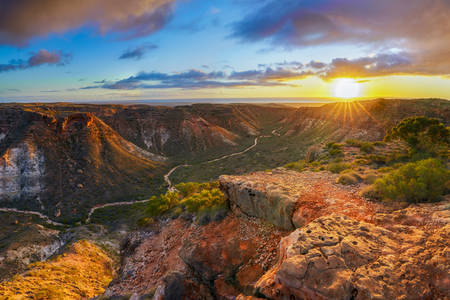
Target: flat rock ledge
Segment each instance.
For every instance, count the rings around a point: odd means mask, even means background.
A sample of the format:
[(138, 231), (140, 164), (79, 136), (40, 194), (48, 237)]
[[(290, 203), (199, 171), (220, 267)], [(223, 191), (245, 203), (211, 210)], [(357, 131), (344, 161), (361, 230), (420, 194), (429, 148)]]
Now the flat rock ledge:
[(355, 220), (344, 215), (333, 214), (315, 220), (281, 240), (279, 262), (274, 268), (261, 277), (256, 286), (259, 293), (270, 299), (419, 299), (447, 299), (450, 294), (450, 224), (446, 224), (432, 232), (426, 232), (413, 226), (399, 225), (391, 230), (368, 223)]

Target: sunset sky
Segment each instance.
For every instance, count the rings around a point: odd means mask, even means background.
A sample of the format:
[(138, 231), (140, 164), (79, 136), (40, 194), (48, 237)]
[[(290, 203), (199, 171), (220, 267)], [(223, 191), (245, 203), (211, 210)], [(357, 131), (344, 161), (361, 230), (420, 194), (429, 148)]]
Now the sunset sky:
[(127, 100), (213, 98), (364, 98), (385, 97), (408, 98), (431, 97), (450, 99), (450, 0), (184, 0), (81, 0), (77, 1), (57, 0), (0, 0), (0, 101)]

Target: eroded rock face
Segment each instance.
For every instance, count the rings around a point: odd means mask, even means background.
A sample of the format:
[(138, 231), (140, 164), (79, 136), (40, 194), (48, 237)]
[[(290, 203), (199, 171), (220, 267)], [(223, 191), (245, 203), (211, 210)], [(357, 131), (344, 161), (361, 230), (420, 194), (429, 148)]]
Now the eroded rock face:
[(415, 227), (398, 225), (395, 230), (388, 230), (380, 226), (358, 221), (343, 215), (333, 215), (319, 218), (292, 233), (280, 243), (281, 251), (279, 264), (261, 278), (257, 284), (259, 291), (267, 297), (275, 299), (342, 299), (437, 299), (449, 294), (450, 268), (450, 258), (448, 244), (450, 237), (450, 223), (429, 234)]
[(152, 232), (131, 235), (124, 243), (122, 254), (122, 265), (117, 278), (111, 283), (106, 292), (105, 296), (122, 295), (144, 295), (155, 291), (155, 299), (233, 299), (241, 293), (253, 293), (255, 284), (261, 276), (276, 263), (279, 240), (288, 233), (263, 223), (256, 219), (243, 216), (239, 217), (229, 215), (224, 220), (201, 226), (191, 222), (180, 219), (160, 223)]
[(25, 199), (36, 202), (35, 206), (41, 208), (42, 204), (39, 198), (44, 187), (43, 178), (45, 171), (44, 156), (33, 144), (26, 141), (18, 145), (7, 150), (0, 159), (0, 199), (13, 202), (20, 199)]
[(298, 172), (280, 169), (269, 172), (257, 172), (242, 176), (221, 176), (220, 181), (222, 189), (228, 197), (231, 208), (245, 214), (263, 219), (283, 229), (290, 230), (300, 227), (321, 216), (337, 211), (360, 220), (371, 221), (377, 208), (376, 204), (367, 202), (358, 195), (358, 188), (335, 184), (337, 175), (326, 172)]

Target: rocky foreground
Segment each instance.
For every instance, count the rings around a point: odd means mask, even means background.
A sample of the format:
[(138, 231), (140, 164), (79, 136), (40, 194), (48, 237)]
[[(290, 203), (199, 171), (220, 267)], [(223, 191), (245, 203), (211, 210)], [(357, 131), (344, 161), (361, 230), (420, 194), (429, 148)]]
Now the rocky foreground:
[(198, 225), (187, 216), (155, 225), (151, 231), (135, 233), (129, 236), (122, 245), (122, 264), (119, 274), (106, 291), (105, 296), (132, 295), (136, 299), (154, 295), (154, 299), (398, 299), (450, 299), (450, 199), (439, 203), (415, 205), (400, 209), (367, 201), (359, 196), (360, 185), (351, 187), (335, 184), (335, 175), (327, 172), (302, 172), (276, 170), (272, 172), (259, 172), (244, 176), (221, 176), (221, 185), (228, 198), (231, 211), (225, 219), (213, 221), (206, 225)]

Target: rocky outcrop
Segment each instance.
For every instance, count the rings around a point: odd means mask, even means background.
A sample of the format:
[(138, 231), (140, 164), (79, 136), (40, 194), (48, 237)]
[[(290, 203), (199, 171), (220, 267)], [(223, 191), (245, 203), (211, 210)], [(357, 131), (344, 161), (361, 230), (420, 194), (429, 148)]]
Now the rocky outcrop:
[(255, 284), (262, 274), (271, 268), (276, 263), (278, 243), (286, 233), (261, 222), (257, 219), (245, 217), (238, 217), (230, 215), (223, 220), (202, 226), (180, 219), (159, 223), (151, 232), (131, 234), (124, 242), (122, 252), (122, 265), (117, 278), (110, 285), (104, 295), (108, 296), (133, 294), (140, 295), (155, 293), (155, 299), (233, 299), (241, 293), (253, 293)]
[[(28, 264), (35, 262), (43, 261), (50, 257), (58, 251), (63, 244), (62, 240), (59, 237), (59, 231), (46, 228), (40, 225), (34, 224), (7, 224), (11, 222), (5, 222), (0, 233), (0, 281), (11, 277), (11, 275), (19, 273), (24, 270)], [(10, 215), (3, 213), (0, 216), (6, 220), (13, 219)]]
[(373, 218), (377, 205), (367, 202), (358, 195), (358, 188), (340, 185), (335, 183), (337, 175), (326, 172), (299, 172), (278, 169), (268, 172), (257, 172), (241, 176), (220, 176), (221, 188), (227, 196), (232, 210), (263, 219), (281, 228), (288, 230), (303, 226), (318, 217), (337, 211), (357, 219), (369, 221)]
[(358, 221), (343, 215), (334, 215), (319, 218), (292, 233), (280, 242), (281, 251), (279, 264), (259, 280), (256, 287), (264, 296), (275, 299), (439, 299), (449, 295), (450, 263), (448, 244), (450, 237), (450, 223), (430, 233), (417, 228), (399, 225), (393, 231), (368, 223)]

